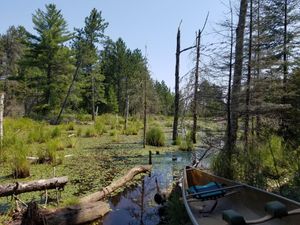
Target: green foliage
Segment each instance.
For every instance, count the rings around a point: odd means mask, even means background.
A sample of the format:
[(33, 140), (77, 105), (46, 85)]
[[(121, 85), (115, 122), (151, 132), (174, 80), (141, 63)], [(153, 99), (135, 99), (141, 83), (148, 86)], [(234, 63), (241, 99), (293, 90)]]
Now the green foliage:
[(77, 144), (77, 139), (75, 138), (71, 138), (73, 137), (67, 139), (66, 147), (69, 148), (75, 148)]
[[(64, 148), (64, 146), (62, 142), (58, 139), (54, 139), (49, 141), (46, 143), (46, 149), (44, 157), (44, 161), (45, 160), (54, 164), (55, 164), (59, 163), (57, 151), (65, 149)], [(43, 158), (39, 158), (40, 161), (43, 161)], [(42, 157), (43, 157), (43, 155), (39, 155)]]
[(194, 148), (191, 136), (191, 132), (189, 132), (185, 135), (184, 139), (183, 139), (179, 137), (177, 138), (176, 142), (179, 142), (179, 149), (183, 151), (190, 151), (194, 149)]
[(168, 204), (166, 212), (167, 216), (167, 224), (174, 225), (179, 225), (186, 224), (189, 222), (189, 218), (187, 214), (185, 209), (184, 204), (182, 204), (180, 193), (173, 191), (170, 196), (168, 200)]
[(30, 174), (30, 168), (28, 160), (26, 158), (27, 154), (26, 147), (28, 147), (24, 145), (24, 143), (18, 141), (15, 145), (13, 145), (10, 149), (12, 152), (13, 156), (11, 165), (14, 177), (17, 178), (24, 178), (29, 176)]
[(82, 133), (82, 129), (80, 128), (78, 128), (76, 132), (76, 136), (79, 137), (80, 137)]
[(97, 118), (95, 123), (94, 126), (95, 129), (98, 135), (101, 135), (106, 132), (106, 129), (104, 123), (102, 122), (103, 121)]
[(71, 131), (75, 130), (75, 123), (73, 122), (69, 122), (66, 126), (66, 131)]
[(61, 129), (59, 127), (55, 127), (51, 132), (51, 138), (56, 138), (61, 136)]
[(156, 81), (154, 84), (154, 88), (156, 92), (158, 95), (159, 103), (158, 101), (159, 109), (159, 113), (163, 114), (164, 115), (169, 115), (173, 114), (174, 110), (174, 95), (171, 91), (167, 86), (163, 80), (162, 82)]
[(46, 129), (43, 125), (40, 125), (36, 127), (36, 129), (30, 131), (27, 138), (27, 143), (29, 143), (30, 144), (35, 142), (40, 143), (44, 143), (50, 139), (51, 137), (51, 133), (47, 130)]
[(97, 132), (95, 128), (94, 127), (90, 127), (86, 129), (85, 133), (85, 137), (96, 137), (97, 136)]
[(160, 147), (158, 146), (164, 146), (165, 144), (165, 136), (161, 128), (157, 127), (154, 127), (147, 131), (146, 138), (146, 143), (149, 145)]
[(33, 15), (32, 21), (37, 35), (30, 34), (29, 49), (27, 57), (26, 55), (25, 63), (29, 68), (34, 67), (38, 69), (36, 75), (28, 74), (27, 79), (34, 81), (29, 83), (28, 84), (27, 89), (35, 89), (40, 96), (38, 104), (34, 106), (34, 110), (38, 113), (47, 113), (52, 110), (59, 108), (63, 97), (64, 97), (71, 77), (70, 75), (73, 69), (70, 49), (64, 46), (64, 43), (70, 40), (71, 36), (67, 29), (67, 24), (60, 10), (58, 10), (54, 4), (47, 4), (45, 11), (38, 9)]

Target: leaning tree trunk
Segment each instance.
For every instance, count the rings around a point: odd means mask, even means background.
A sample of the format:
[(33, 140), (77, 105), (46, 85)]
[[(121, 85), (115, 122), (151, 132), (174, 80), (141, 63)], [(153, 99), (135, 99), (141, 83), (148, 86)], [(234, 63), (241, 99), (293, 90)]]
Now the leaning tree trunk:
[[(231, 134), (226, 141), (227, 142), (225, 146), (227, 160), (230, 159), (236, 147), (237, 133), (238, 129), (239, 105), (239, 97), (241, 86), (242, 73), (243, 61), (243, 52), (244, 36), (247, 8), (248, 3), (247, 0), (241, 0), (240, 7), (239, 19), (238, 24), (236, 31), (236, 39), (235, 56), (235, 60), (233, 80), (232, 90), (231, 109)], [(231, 161), (226, 162), (227, 168), (223, 171), (225, 175), (229, 178), (233, 178), (233, 172), (231, 166)]]
[(55, 122), (56, 125), (59, 124), (61, 115), (62, 115), (64, 110), (66, 106), (67, 101), (72, 91), (73, 86), (77, 78), (80, 66), (81, 66), (81, 62), (77, 63), (76, 69), (74, 74), (70, 85), (66, 96), (62, 105), (61, 109)]

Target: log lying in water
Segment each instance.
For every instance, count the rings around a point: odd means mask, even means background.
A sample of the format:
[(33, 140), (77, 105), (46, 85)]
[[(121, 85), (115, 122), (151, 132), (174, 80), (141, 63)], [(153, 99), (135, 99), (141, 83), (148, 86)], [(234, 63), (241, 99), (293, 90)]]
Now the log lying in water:
[(56, 178), (45, 179), (32, 181), (26, 182), (17, 182), (12, 184), (0, 185), (0, 197), (15, 195), (28, 192), (46, 190), (58, 188), (61, 189), (65, 186), (68, 181), (68, 177), (54, 177)]
[(98, 219), (102, 217), (110, 211), (110, 207), (108, 203), (100, 201), (96, 201), (98, 202), (93, 202), (85, 204), (80, 204), (75, 206), (59, 209), (52, 213), (48, 213), (43, 215), (48, 225), (57, 225), (57, 224), (61, 225), (78, 224), (82, 224), (97, 220)]
[(121, 187), (126, 183), (133, 179), (137, 174), (148, 172), (150, 171), (152, 166), (150, 165), (147, 165), (143, 166), (137, 166), (133, 168), (125, 175), (117, 180), (113, 182), (108, 186), (102, 189), (101, 191), (97, 192), (96, 192), (85, 197), (81, 198), (80, 203), (82, 204), (90, 202), (95, 202), (101, 200), (111, 193), (117, 189)]
[[(94, 221), (102, 217), (110, 211), (109, 204), (100, 200), (112, 192), (119, 188), (123, 186), (128, 182), (132, 180), (136, 175), (142, 173), (149, 172), (152, 166), (138, 166), (131, 169), (128, 173), (100, 191), (92, 194), (85, 197), (80, 200), (80, 204), (73, 206), (62, 208), (56, 209), (51, 211), (47, 210), (40, 210), (33, 206), (32, 209), (28, 208), (26, 213), (24, 213), (22, 221), (22, 225), (27, 225), (32, 224), (32, 218), (38, 218), (38, 222), (34, 224), (44, 224), (45, 221), (49, 225), (56, 225), (83, 224)], [(36, 211), (36, 213), (32, 214), (32, 211)]]

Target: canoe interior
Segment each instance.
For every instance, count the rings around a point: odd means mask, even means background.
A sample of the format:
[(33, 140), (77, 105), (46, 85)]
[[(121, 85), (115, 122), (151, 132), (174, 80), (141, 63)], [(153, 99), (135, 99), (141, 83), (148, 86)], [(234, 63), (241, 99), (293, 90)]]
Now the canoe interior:
[[(215, 209), (211, 214), (199, 212), (201, 211), (205, 211), (211, 208), (215, 201), (213, 200), (203, 201), (189, 197), (184, 197), (192, 215), (197, 223), (193, 224), (196, 225), (219, 225), (224, 225), (228, 224), (222, 219), (222, 212), (228, 209), (232, 209), (239, 213), (247, 220), (256, 220), (266, 215), (264, 208), (265, 204), (270, 201), (279, 201), (286, 205), (288, 210), (296, 209), (300, 208), (300, 204), (296, 202), (274, 194), (269, 193), (259, 189), (246, 185), (241, 188), (236, 189), (233, 194), (229, 194), (229, 195), (218, 199), (218, 203)], [(215, 181), (230, 186), (240, 184), (235, 182), (219, 177), (210, 174), (199, 169), (187, 167), (184, 172), (184, 178), (183, 183), (184, 193), (186, 193), (186, 189), (193, 185), (204, 185), (212, 181)], [(267, 222), (259, 223), (261, 225), (300, 225), (300, 214), (285, 217), (281, 219), (273, 219)]]

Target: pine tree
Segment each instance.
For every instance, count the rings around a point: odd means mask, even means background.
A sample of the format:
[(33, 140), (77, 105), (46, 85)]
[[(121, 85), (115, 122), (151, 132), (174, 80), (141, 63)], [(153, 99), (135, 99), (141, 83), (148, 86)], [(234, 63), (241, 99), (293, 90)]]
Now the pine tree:
[(67, 24), (60, 10), (58, 10), (54, 4), (47, 4), (45, 11), (38, 9), (33, 16), (32, 20), (34, 25), (34, 29), (38, 35), (31, 34), (29, 44), (30, 51), (27, 55), (27, 63), (28, 67), (34, 67), (39, 70), (34, 78), (37, 90), (41, 93), (36, 109), (38, 112), (47, 113), (51, 110), (55, 109), (59, 107), (65, 92), (66, 92), (70, 78), (70, 74), (73, 69), (71, 62), (71, 52), (64, 44), (72, 37), (67, 28)]
[(103, 77), (99, 65), (99, 57), (97, 53), (98, 47), (97, 49), (97, 44), (101, 43), (102, 39), (105, 37), (104, 32), (108, 25), (108, 23), (102, 18), (101, 11), (99, 12), (94, 8), (91, 12), (89, 16), (85, 18), (85, 27), (81, 31), (84, 37), (86, 44), (87, 51), (85, 51), (84, 56), (85, 59), (82, 66), (84, 73), (84, 78), (86, 83), (85, 88), (84, 98), (89, 105), (85, 106), (91, 108), (92, 119), (95, 120), (95, 109), (97, 102), (101, 100), (99, 97), (103, 98), (103, 84), (102, 86)]

